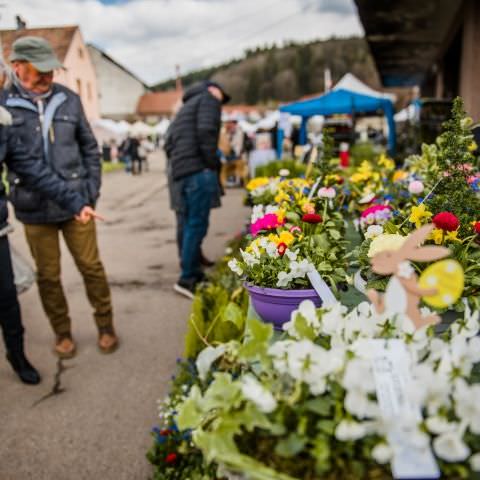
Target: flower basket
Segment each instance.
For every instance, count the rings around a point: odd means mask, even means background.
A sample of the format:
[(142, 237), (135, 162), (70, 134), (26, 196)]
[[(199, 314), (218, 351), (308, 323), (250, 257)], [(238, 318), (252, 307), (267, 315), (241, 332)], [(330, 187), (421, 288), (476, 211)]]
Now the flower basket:
[(282, 330), (283, 324), (289, 321), (292, 312), (297, 309), (300, 303), (304, 300), (311, 300), (319, 308), (322, 304), (322, 300), (314, 289), (290, 289), (292, 290), (259, 287), (249, 283), (245, 283), (245, 287), (249, 293), (252, 305), (258, 315), (264, 322), (273, 324), (276, 330)]

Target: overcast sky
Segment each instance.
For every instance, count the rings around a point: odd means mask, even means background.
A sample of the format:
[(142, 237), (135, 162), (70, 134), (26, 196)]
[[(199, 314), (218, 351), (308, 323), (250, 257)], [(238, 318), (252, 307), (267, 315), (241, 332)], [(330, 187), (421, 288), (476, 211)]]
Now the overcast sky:
[(182, 73), (196, 68), (213, 65), (242, 55), (245, 49), (274, 42), (279, 43), (288, 40), (304, 40), (362, 34), (362, 29), (352, 0), (2, 0), (0, 28), (11, 28), (15, 27), (14, 16), (19, 13), (30, 27), (76, 24), (80, 25), (85, 40), (100, 47), (149, 84), (174, 76), (175, 65), (179, 63)]

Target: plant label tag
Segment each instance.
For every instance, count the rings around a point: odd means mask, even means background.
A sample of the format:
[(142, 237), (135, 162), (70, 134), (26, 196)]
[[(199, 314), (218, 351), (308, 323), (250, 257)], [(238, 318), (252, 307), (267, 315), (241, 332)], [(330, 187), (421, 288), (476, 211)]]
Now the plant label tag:
[(317, 269), (307, 273), (310, 282), (320, 298), (322, 299), (322, 306), (325, 307), (331, 306), (337, 303), (337, 300), (329, 287), (326, 283), (321, 277)]
[(429, 444), (418, 430), (418, 425), (422, 420), (420, 408), (411, 401), (408, 394), (408, 387), (411, 381), (410, 370), (410, 359), (408, 351), (404, 342), (398, 339), (385, 340), (377, 339), (368, 340), (373, 353), (372, 364), (375, 379), (377, 399), (384, 419), (388, 426), (388, 441), (394, 452), (391, 464), (393, 477), (397, 479), (440, 479), (440, 473)]

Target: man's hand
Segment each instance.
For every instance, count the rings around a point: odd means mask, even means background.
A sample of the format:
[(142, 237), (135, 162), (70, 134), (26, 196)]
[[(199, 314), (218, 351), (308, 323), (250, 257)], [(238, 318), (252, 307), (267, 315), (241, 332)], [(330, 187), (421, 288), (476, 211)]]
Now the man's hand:
[(80, 214), (75, 215), (75, 220), (76, 220), (84, 224), (88, 223), (92, 218), (104, 221), (104, 217), (103, 217), (97, 213), (94, 209), (89, 206), (84, 206), (80, 212), (78, 213)]

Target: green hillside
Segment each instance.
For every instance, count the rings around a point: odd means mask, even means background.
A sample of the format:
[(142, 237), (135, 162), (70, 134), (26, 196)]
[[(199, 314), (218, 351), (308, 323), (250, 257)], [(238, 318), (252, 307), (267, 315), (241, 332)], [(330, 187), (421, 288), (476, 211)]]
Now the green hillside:
[[(355, 37), (353, 38), (333, 38), (328, 40), (305, 43), (291, 42), (282, 47), (268, 46), (246, 51), (244, 57), (217, 66), (188, 73), (182, 77), (184, 88), (201, 79), (212, 79), (221, 83), (232, 96), (232, 102), (253, 104), (295, 100), (302, 96), (324, 91), (324, 69), (330, 68), (334, 83), (349, 71), (372, 87), (380, 87), (377, 73), (365, 39)], [(175, 78), (153, 86), (154, 90), (166, 90), (175, 87)]]

